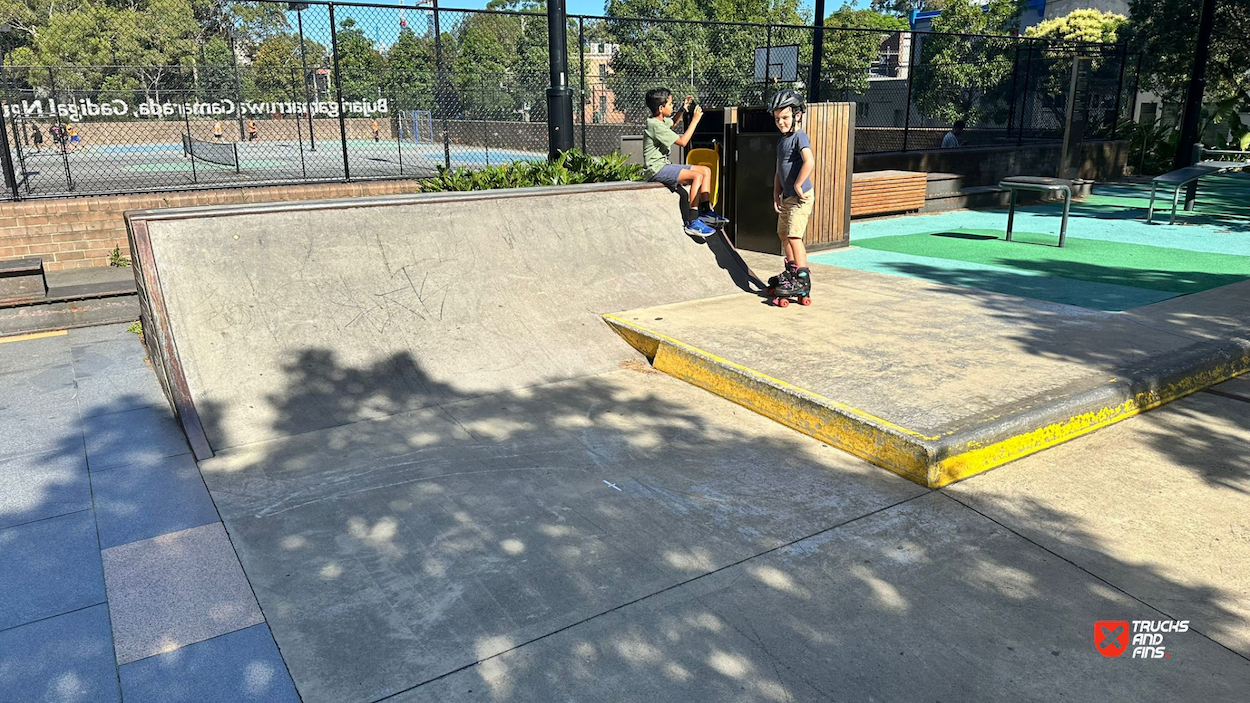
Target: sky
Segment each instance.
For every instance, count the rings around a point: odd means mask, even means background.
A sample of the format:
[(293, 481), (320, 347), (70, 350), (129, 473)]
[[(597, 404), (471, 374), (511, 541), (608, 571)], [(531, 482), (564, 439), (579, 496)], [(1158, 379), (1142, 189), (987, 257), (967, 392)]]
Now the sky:
[[(572, 14), (600, 16), (604, 14), (605, 0), (566, 0), (566, 13)], [(477, 9), (485, 7), (487, 0), (441, 0), (440, 6), (451, 8)], [(826, 12), (832, 12), (842, 5), (843, 0), (826, 0)], [(804, 0), (799, 4), (810, 9), (814, 7), (814, 0)], [(850, 0), (849, 4), (856, 5), (867, 5), (869, 0)], [(383, 2), (397, 2), (397, 0), (379, 0)], [(406, 4), (410, 5), (414, 3), (410, 0)]]
[[(339, 20), (352, 18), (379, 49), (388, 46), (395, 41), (399, 33), (399, 11), (392, 16), (389, 11), (368, 7), (344, 5), (336, 9)], [(329, 46), (328, 20), (323, 6), (316, 5), (305, 11), (305, 33), (308, 38)], [(566, 12), (571, 15), (603, 16), (605, 0), (566, 0)], [(440, 9), (479, 9), (485, 7), (489, 0), (439, 0)], [(416, 9), (417, 0), (402, 0), (402, 5), (406, 8), (404, 13), (415, 30), (420, 31), (426, 24)], [(827, 12), (831, 12), (845, 1), (866, 6), (870, 0), (825, 0)], [(382, 5), (400, 6), (401, 0), (370, 0)], [(801, 5), (810, 9), (814, 6), (814, 0), (801, 0)], [(294, 13), (288, 13), (290, 22), (294, 25)]]

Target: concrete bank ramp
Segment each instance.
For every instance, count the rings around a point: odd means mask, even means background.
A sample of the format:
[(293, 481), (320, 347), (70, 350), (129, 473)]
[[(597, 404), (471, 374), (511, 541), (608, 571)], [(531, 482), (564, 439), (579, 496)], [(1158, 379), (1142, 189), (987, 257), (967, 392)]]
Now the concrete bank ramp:
[[(199, 459), (227, 447), (317, 430), (440, 404), (442, 398), (482, 395), (609, 371), (636, 354), (599, 317), (604, 313), (738, 292), (741, 281), (736, 253), (694, 241), (682, 233), (675, 194), (656, 184), (622, 183), (554, 188), (137, 211), (126, 214), (143, 304), (143, 321), (154, 363)], [(286, 402), (298, 394), (299, 408)]]

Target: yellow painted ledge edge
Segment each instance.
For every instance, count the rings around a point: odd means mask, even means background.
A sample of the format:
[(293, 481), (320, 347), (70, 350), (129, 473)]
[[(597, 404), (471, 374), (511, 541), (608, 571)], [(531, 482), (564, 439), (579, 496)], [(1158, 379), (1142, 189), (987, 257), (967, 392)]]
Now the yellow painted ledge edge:
[(1200, 370), (1157, 388), (1139, 392), (1119, 404), (1076, 415), (1062, 422), (1054, 423), (1007, 438), (982, 447), (975, 447), (973, 443), (966, 445), (974, 448), (946, 457), (932, 466), (927, 482), (930, 487), (941, 487), (1076, 438), (1161, 406), (1207, 388), (1250, 370), (1250, 355), (1244, 354), (1230, 361)]
[(1157, 388), (1139, 392), (1119, 404), (1085, 412), (981, 446), (973, 440), (964, 444), (966, 449), (937, 460), (941, 447), (932, 440), (949, 439), (922, 435), (732, 362), (613, 315), (602, 316), (621, 337), (651, 361), (654, 368), (720, 396), (814, 438), (930, 488), (939, 488), (1095, 431), (1199, 391), (1250, 370), (1250, 355), (1245, 354), (1193, 373)]
[(603, 319), (627, 342), (650, 360), (654, 368), (726, 399), (814, 438), (924, 485), (932, 462), (933, 439), (833, 401), (827, 401), (817, 395), (703, 351), (612, 315), (605, 315)]

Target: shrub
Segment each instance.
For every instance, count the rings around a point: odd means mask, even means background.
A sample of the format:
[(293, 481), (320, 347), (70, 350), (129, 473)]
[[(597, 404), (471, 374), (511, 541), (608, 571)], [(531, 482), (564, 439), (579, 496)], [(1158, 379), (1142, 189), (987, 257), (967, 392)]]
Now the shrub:
[(618, 153), (596, 158), (575, 149), (563, 153), (554, 161), (514, 161), (504, 165), (481, 168), (462, 167), (450, 170), (440, 166), (437, 176), (420, 180), (423, 192), (439, 192), (470, 191), (537, 186), (550, 186), (636, 180), (641, 178), (642, 166), (626, 164), (626, 157)]

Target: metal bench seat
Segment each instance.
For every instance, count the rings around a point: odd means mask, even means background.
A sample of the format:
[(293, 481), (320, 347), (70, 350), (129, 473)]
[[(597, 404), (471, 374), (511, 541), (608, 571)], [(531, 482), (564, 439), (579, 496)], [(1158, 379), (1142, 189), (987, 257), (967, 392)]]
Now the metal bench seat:
[(1000, 181), (999, 187), (1008, 190), (1010, 194), (1009, 203), (1009, 212), (1006, 233), (1006, 240), (1011, 242), (1014, 220), (1014, 214), (1017, 198), (1017, 192), (1022, 190), (1031, 192), (1052, 193), (1062, 193), (1064, 197), (1064, 206), (1061, 223), (1058, 246), (1063, 247), (1065, 242), (1067, 226), (1074, 182), (1068, 179), (1033, 176), (1016, 176), (1006, 178)]

